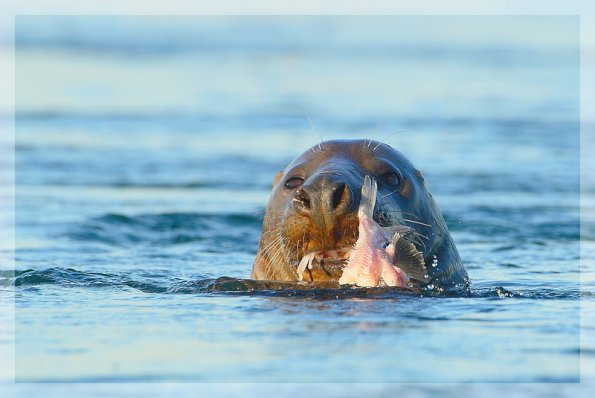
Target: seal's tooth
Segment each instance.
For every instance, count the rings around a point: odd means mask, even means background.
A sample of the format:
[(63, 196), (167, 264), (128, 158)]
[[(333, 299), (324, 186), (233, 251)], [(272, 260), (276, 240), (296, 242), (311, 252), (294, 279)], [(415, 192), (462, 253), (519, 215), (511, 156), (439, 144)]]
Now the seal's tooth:
[(300, 262), (297, 269), (297, 273), (299, 278), (299, 281), (303, 281), (303, 273), (307, 267), (308, 268), (311, 269), (311, 264), (313, 260), (316, 255), (316, 252), (310, 252), (303, 257)]

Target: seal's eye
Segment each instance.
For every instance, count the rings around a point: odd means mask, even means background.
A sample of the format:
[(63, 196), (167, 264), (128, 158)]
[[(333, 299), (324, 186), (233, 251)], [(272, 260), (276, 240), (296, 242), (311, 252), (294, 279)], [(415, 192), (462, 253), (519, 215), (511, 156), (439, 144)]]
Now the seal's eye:
[(390, 172), (385, 174), (381, 177), (383, 182), (391, 186), (398, 186), (401, 182), (402, 179), (400, 175), (394, 172)]
[(290, 189), (294, 189), (298, 187), (303, 184), (304, 179), (301, 177), (292, 177), (286, 181), (285, 184), (286, 188)]

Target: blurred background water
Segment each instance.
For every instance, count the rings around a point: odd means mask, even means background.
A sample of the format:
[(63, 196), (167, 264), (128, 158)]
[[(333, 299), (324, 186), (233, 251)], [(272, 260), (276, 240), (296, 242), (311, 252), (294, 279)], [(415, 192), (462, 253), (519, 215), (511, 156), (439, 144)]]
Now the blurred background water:
[[(16, 285), (16, 379), (20, 382), (155, 382), (578, 382), (580, 353), (593, 363), (595, 342), (585, 339), (580, 352), (579, 303), (594, 307), (593, 227), (583, 228), (583, 248), (589, 260), (580, 262), (579, 181), (579, 25), (573, 17), (50, 17), (19, 16), (16, 22), (16, 271), (3, 266), (0, 276), (2, 290)], [(223, 276), (248, 278), (259, 237), (262, 215), (275, 172), (320, 139), (307, 123), (308, 115), (324, 139), (367, 137), (384, 140), (404, 152), (423, 173), (447, 221), (471, 279), (474, 294), (464, 297), (412, 297), (392, 292), (343, 296), (308, 292), (211, 292), (195, 282)], [(594, 187), (582, 187), (591, 196)]]

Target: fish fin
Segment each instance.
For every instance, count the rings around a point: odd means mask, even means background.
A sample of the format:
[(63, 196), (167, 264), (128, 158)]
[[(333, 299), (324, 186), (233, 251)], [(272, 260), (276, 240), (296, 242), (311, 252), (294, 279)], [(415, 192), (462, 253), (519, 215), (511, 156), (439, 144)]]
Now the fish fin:
[(377, 185), (376, 180), (371, 178), (366, 174), (364, 181), (361, 191), (361, 196), (359, 208), (358, 213), (366, 216), (371, 219), (373, 218), (373, 213), (376, 201), (377, 191)]
[(407, 235), (402, 235), (398, 233), (395, 233), (391, 244), (394, 246), (394, 257), (396, 265), (411, 278), (425, 283), (429, 283), (430, 279), (425, 266), (423, 255), (407, 237)]

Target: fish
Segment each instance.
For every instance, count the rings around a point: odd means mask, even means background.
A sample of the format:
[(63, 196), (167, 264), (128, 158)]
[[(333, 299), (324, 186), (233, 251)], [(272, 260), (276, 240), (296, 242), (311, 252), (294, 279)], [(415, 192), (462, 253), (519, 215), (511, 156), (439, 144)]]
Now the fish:
[[(360, 287), (379, 287), (384, 286), (410, 288), (412, 279), (425, 283), (429, 283), (429, 278), (422, 253), (418, 250), (410, 238), (415, 233), (410, 227), (400, 225), (388, 227), (381, 227), (373, 218), (377, 194), (377, 183), (372, 177), (365, 176), (361, 192), (360, 204), (358, 210), (358, 238), (354, 246), (349, 253), (349, 258), (338, 281), (340, 285), (352, 285)], [(300, 266), (304, 268), (310, 266), (313, 258), (307, 257)]]

